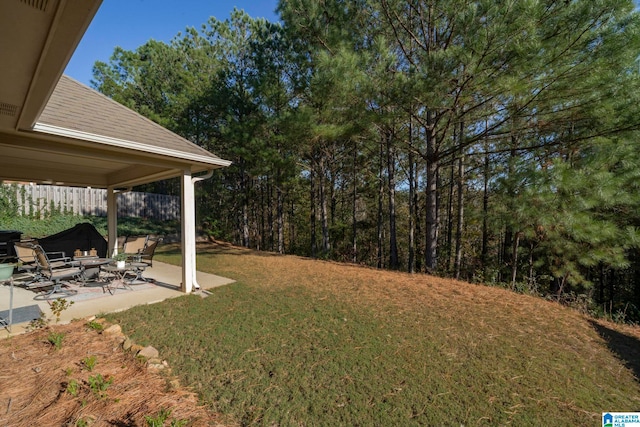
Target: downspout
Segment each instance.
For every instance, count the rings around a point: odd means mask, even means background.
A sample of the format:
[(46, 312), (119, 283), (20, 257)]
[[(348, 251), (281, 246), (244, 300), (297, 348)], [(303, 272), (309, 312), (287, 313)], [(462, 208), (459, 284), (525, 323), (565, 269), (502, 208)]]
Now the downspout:
[[(194, 249), (194, 255), (192, 259), (192, 266), (191, 270), (193, 275), (192, 283), (195, 290), (199, 290), (201, 288), (197, 281), (196, 272), (196, 255)], [(206, 174), (199, 176), (190, 178), (193, 186), (194, 186), (194, 194), (195, 192), (195, 183), (208, 179), (210, 179), (213, 175), (214, 170), (209, 170)], [(195, 211), (195, 197), (193, 201), (194, 205), (194, 213)]]

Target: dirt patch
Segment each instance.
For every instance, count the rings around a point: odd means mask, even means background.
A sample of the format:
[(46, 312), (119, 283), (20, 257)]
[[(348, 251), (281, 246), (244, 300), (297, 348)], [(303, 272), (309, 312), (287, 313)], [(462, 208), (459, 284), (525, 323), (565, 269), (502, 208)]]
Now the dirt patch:
[[(57, 325), (0, 341), (0, 407), (0, 425), (21, 426), (48, 425), (67, 426), (148, 426), (147, 417), (158, 419), (165, 415), (167, 426), (173, 421), (188, 420), (187, 426), (220, 426), (219, 417), (198, 404), (197, 396), (177, 383), (170, 375), (170, 369), (152, 370), (148, 368), (148, 362), (135, 357), (134, 352), (124, 350), (118, 340), (88, 327), (85, 321), (76, 321), (66, 325)], [(51, 342), (57, 336), (63, 336), (59, 350)]]

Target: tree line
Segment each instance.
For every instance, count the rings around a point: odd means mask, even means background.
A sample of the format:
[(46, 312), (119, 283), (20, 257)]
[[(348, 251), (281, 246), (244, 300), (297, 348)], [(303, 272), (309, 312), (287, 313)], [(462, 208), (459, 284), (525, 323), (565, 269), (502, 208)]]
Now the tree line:
[[(131, 52), (117, 47), (108, 63), (95, 63), (93, 87), (234, 164), (198, 188), (199, 221), (214, 236), (251, 248), (357, 263), (381, 268), (429, 273), (486, 283), (501, 283), (520, 290), (564, 298), (581, 296), (594, 309), (640, 320), (639, 184), (640, 160), (638, 150), (640, 20), (631, 0), (287, 0), (278, 5), (279, 23), (253, 18), (236, 9), (225, 22), (211, 17), (200, 29), (188, 28), (168, 43), (151, 40)], [(154, 184), (153, 191), (176, 192), (176, 180)]]

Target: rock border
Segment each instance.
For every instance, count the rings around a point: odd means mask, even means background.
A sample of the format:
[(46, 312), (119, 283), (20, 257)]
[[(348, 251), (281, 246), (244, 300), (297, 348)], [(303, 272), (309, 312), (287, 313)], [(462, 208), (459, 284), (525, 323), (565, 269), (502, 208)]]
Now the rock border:
[(110, 338), (119, 344), (124, 351), (133, 352), (136, 358), (140, 358), (146, 362), (148, 371), (163, 371), (169, 367), (168, 362), (160, 357), (159, 351), (154, 347), (150, 345), (145, 347), (136, 343), (122, 332), (122, 327), (118, 324), (112, 324), (106, 325), (107, 321), (105, 318), (99, 318), (95, 316), (91, 316), (83, 320), (87, 323), (92, 322), (96, 322), (106, 326), (99, 333), (105, 337)]

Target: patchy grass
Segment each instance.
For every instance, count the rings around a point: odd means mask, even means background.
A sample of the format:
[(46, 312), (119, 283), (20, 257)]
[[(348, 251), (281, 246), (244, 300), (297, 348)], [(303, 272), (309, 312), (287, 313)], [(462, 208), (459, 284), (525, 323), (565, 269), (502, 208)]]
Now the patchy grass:
[[(228, 422), (244, 425), (550, 425), (596, 425), (603, 411), (637, 411), (640, 406), (640, 333), (637, 328), (595, 322), (557, 304), (503, 290), (426, 276), (389, 272), (294, 257), (260, 254), (230, 246), (208, 244), (199, 246), (198, 268), (238, 280), (235, 284), (212, 290), (210, 298), (190, 296), (109, 316), (137, 341), (158, 347), (182, 381), (194, 388), (213, 411), (226, 414)], [(157, 259), (177, 263), (180, 257), (178, 249), (167, 245)]]

